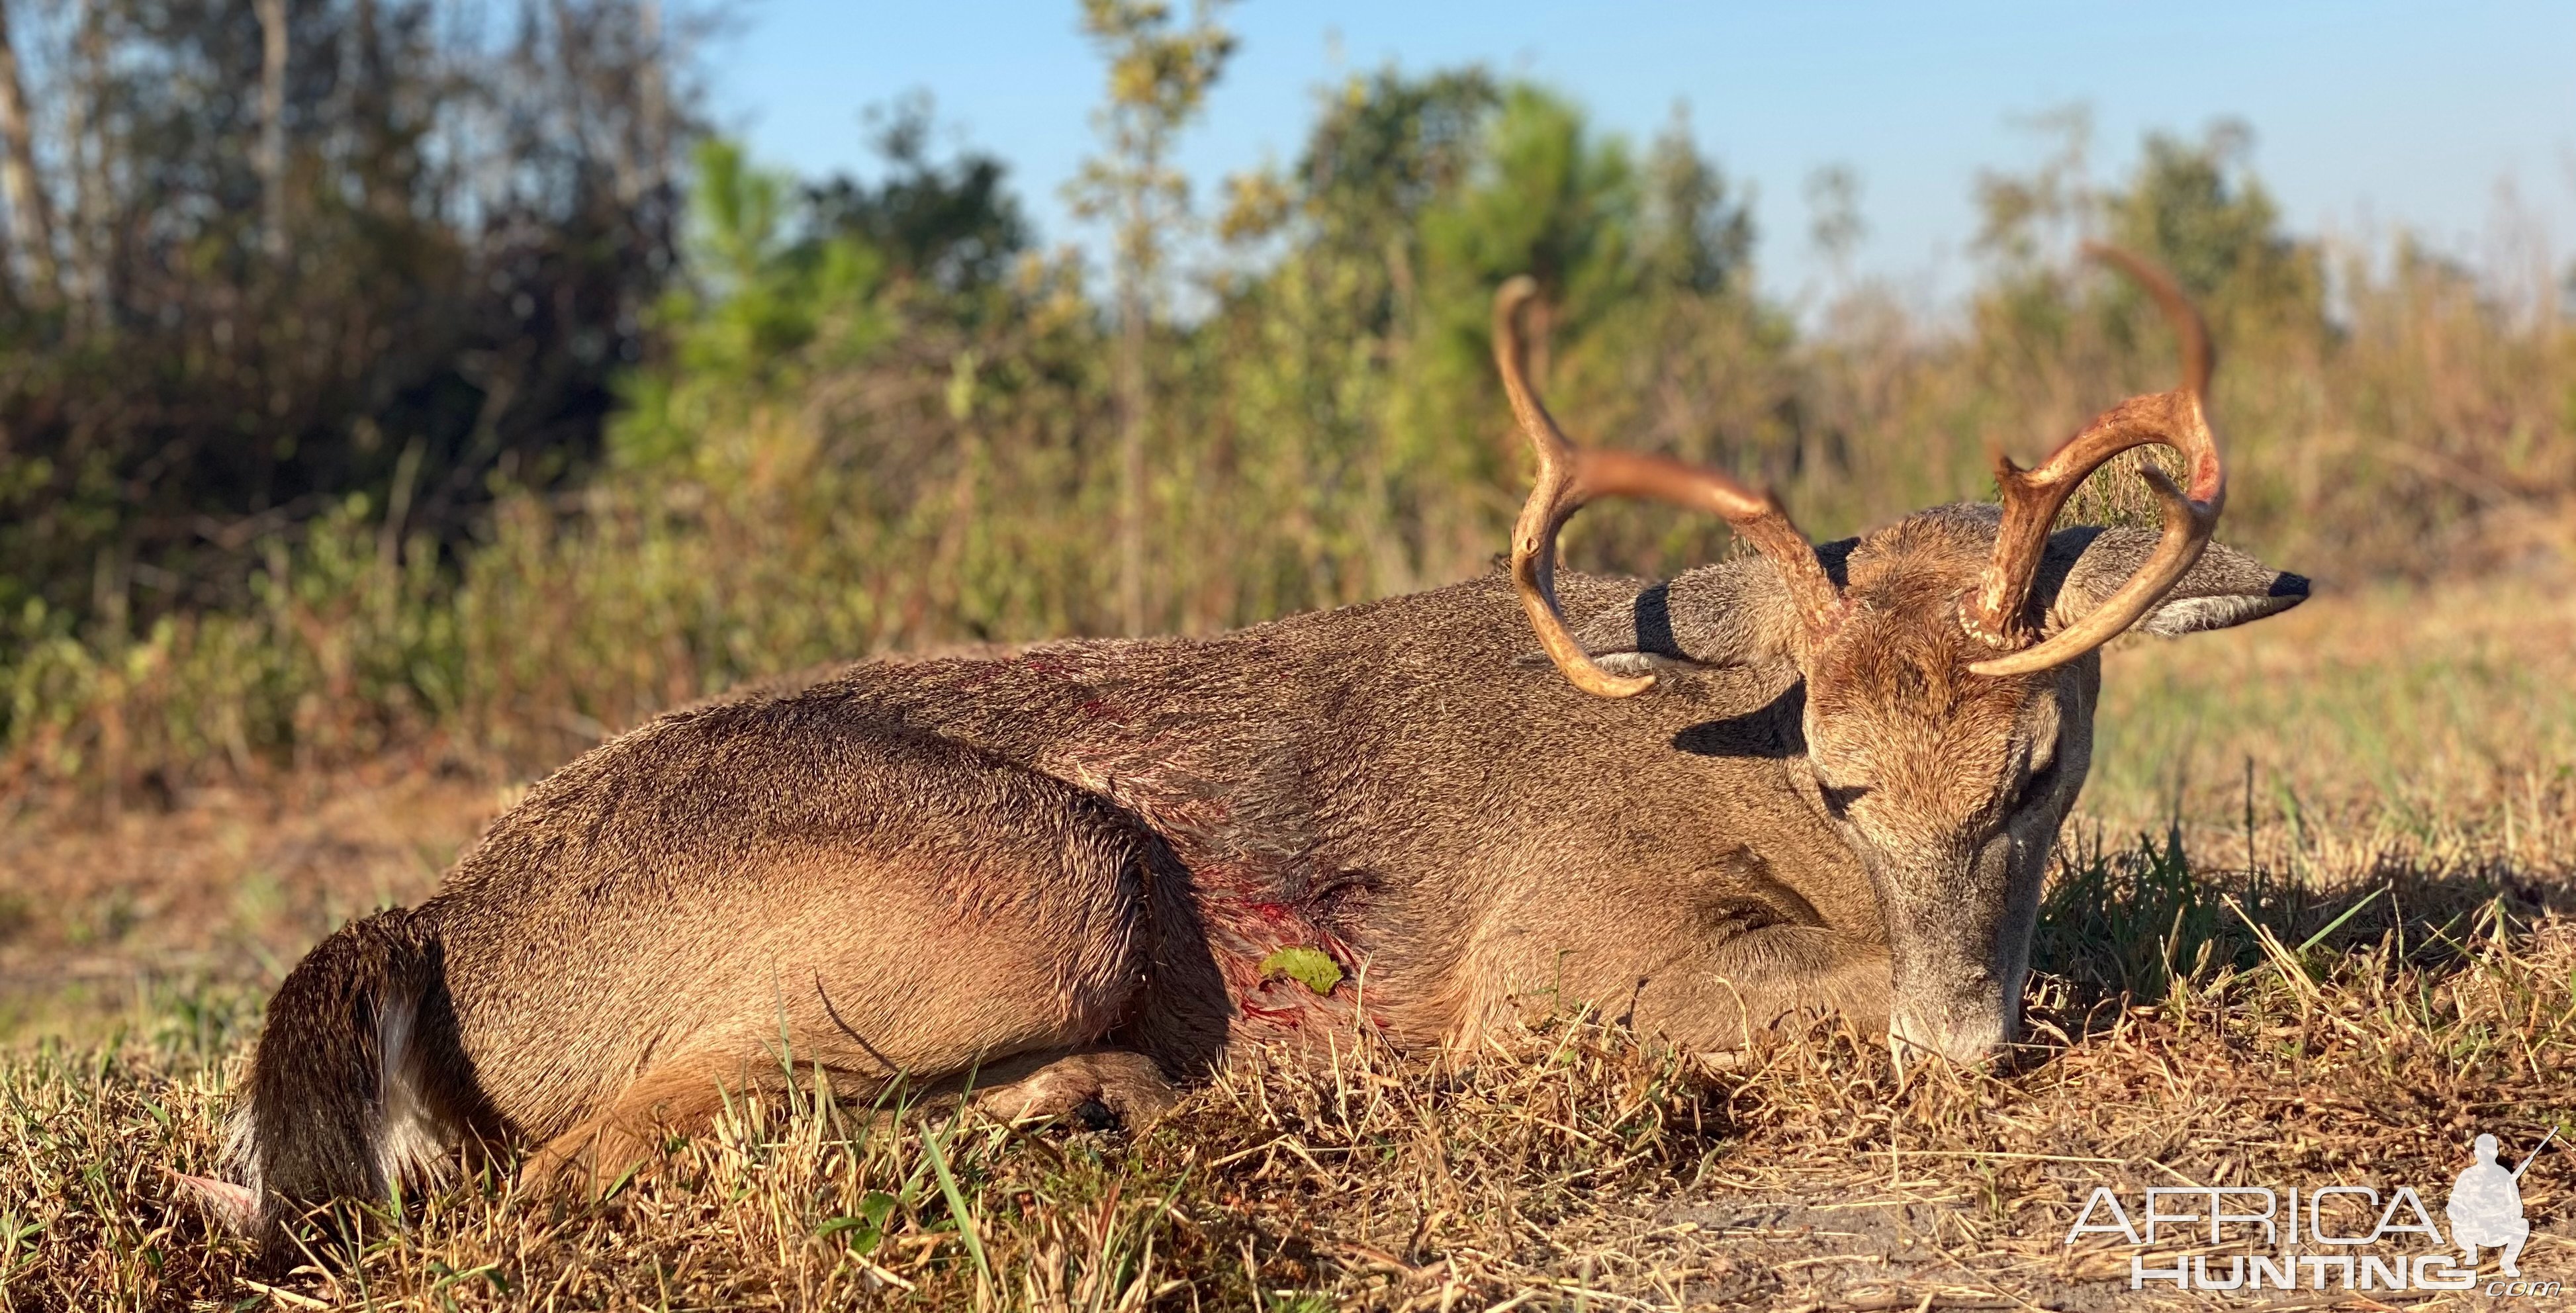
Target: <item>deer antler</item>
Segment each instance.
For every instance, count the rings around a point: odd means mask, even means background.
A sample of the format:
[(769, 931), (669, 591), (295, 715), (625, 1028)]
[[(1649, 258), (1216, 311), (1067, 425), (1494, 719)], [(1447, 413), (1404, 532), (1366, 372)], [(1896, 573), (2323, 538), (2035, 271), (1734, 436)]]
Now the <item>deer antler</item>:
[[(2204, 403), (2215, 360), (2204, 323), (2181, 290), (2162, 270), (2121, 249), (2087, 243), (2084, 254), (2119, 267), (2152, 295), (2180, 335), (2185, 379), (2176, 390), (2129, 399), (2093, 421), (2035, 468), (2025, 471), (1997, 448), (1994, 457), (2004, 510), (1993, 557), (1961, 613), (1968, 633), (2007, 653), (1968, 666), (1977, 675), (2004, 676), (2046, 669), (2074, 660), (2127, 630), (2167, 593), (2202, 555), (2224, 505), (2226, 476)], [(2154, 554), (2108, 600), (2048, 640), (2039, 642), (2024, 613), (2054, 519), (2075, 490), (2106, 461), (2124, 451), (2150, 443), (2168, 446), (2186, 458), (2190, 481), (2187, 494), (2153, 464), (2140, 470), (2162, 507), (2163, 533)]]
[(1568, 631), (1554, 595), (1553, 574), (1557, 533), (1574, 512), (1597, 497), (1618, 496), (1657, 500), (1718, 515), (1771, 560), (1783, 579), (1811, 638), (1829, 633), (1841, 621), (1845, 602), (1809, 542), (1770, 493), (1752, 491), (1723, 474), (1661, 457), (1621, 451), (1579, 449), (1569, 441), (1525, 379), (1519, 315), (1537, 288), (1525, 275), (1509, 280), (1497, 293), (1494, 311), (1494, 350), (1498, 370), (1515, 413), (1539, 460), (1535, 486), (1517, 521), (1512, 538), (1512, 571), (1516, 589), (1544, 649), (1569, 680), (1586, 692), (1605, 697), (1628, 697), (1650, 688), (1655, 678), (1613, 676), (1594, 663)]

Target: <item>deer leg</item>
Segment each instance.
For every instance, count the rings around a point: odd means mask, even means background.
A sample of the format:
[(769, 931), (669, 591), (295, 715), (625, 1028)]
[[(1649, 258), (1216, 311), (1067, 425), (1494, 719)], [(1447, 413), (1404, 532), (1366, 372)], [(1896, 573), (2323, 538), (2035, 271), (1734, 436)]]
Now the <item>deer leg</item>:
[(1639, 1025), (1699, 1047), (1722, 1050), (1743, 1048), (1757, 1033), (1812, 1015), (1834, 1013), (1865, 1033), (1884, 1032), (1891, 1009), (1891, 967), (1886, 947), (1813, 926), (1779, 926), (1747, 931), (1714, 946), (1700, 963), (1673, 963), (1682, 970), (1667, 973), (1659, 991), (1651, 979), (1640, 990)]
[(1012, 1122), (1063, 1119), (1088, 1129), (1101, 1129), (1113, 1123), (1134, 1131), (1152, 1123), (1177, 1102), (1177, 1093), (1153, 1060), (1140, 1053), (1115, 1049), (1092, 1049), (1057, 1057), (1017, 1080), (976, 1092), (975, 1105)]
[[(747, 1072), (742, 1065), (717, 1060), (667, 1064), (629, 1086), (610, 1106), (543, 1144), (528, 1160), (524, 1178), (539, 1186), (593, 1197), (623, 1178), (659, 1164), (666, 1137), (699, 1134), (711, 1129), (729, 1102), (778, 1088), (780, 1072)], [(1143, 1129), (1169, 1110), (1179, 1095), (1151, 1058), (1133, 1051), (1095, 1047), (1059, 1055), (1028, 1055), (996, 1065), (969, 1098), (974, 1106), (1012, 1122), (1064, 1119), (1088, 1129)], [(845, 1088), (865, 1089), (865, 1078), (845, 1076)], [(954, 1098), (932, 1090), (933, 1099)]]
[(1558, 1009), (1582, 1005), (1603, 1020), (1633, 1027), (1699, 1051), (1720, 1051), (1744, 1048), (1755, 1035), (1812, 1014), (1836, 1013), (1864, 1031), (1883, 1031), (1890, 1012), (1891, 967), (1885, 946), (1817, 925), (1785, 924), (1749, 929), (1716, 929), (1664, 938), (1595, 936), (1554, 941), (1559, 951), (1544, 977), (1522, 968), (1505, 996), (1524, 1016), (1533, 993), (1549, 998)]
[(1107, 1040), (1113, 1030), (1149, 1011), (1146, 1000), (1186, 984), (1188, 927), (1157, 924), (1153, 839), (1121, 811), (1062, 782), (935, 740), (845, 744), (836, 776), (853, 790), (830, 811), (838, 826), (746, 855), (684, 853), (671, 863), (733, 866), (691, 906), (685, 931), (645, 935), (623, 945), (621, 998), (544, 1033), (531, 1026), (509, 1038), (532, 1051), (561, 1051), (566, 1029), (593, 1028), (584, 1046), (626, 1063), (624, 1088), (612, 1097), (555, 1111), (533, 1100), (517, 1119), (550, 1135), (533, 1165), (540, 1176), (597, 1186), (654, 1157), (662, 1135), (706, 1129), (733, 1091), (776, 1091), (795, 1072), (821, 1068), (840, 1097), (952, 1098), (968, 1088), (1034, 1077), (1020, 1102), (1049, 1115), (1090, 1102), (1139, 1123), (1168, 1102), (1155, 1091), (1159, 1035)]
[[(1104, 1038), (1168, 985), (1154, 949), (1157, 929), (1147, 895), (1147, 840), (1119, 815), (1049, 779), (1015, 781), (1033, 806), (1007, 825), (992, 817), (971, 860), (982, 867), (973, 882), (930, 897), (881, 877), (863, 906), (821, 905), (792, 935), (799, 945), (774, 1015), (756, 1022), (773, 1034), (784, 1024), (798, 1063), (817, 1063), (870, 1085), (896, 1081), (932, 1097), (1017, 1083), (1039, 1093), (1091, 1083), (1067, 1108), (1109, 1087), (1126, 1090), (1133, 1071), (1153, 1072), (1154, 1063), (1142, 1054), (1115, 1055)], [(905, 862), (934, 870), (957, 859), (932, 851)]]
[(747, 1085), (737, 1064), (710, 1059), (663, 1064), (628, 1086), (610, 1105), (543, 1144), (524, 1165), (522, 1177), (542, 1188), (563, 1189), (590, 1198), (631, 1172), (648, 1168), (660, 1160), (664, 1136), (693, 1134), (710, 1129), (726, 1105), (727, 1090)]

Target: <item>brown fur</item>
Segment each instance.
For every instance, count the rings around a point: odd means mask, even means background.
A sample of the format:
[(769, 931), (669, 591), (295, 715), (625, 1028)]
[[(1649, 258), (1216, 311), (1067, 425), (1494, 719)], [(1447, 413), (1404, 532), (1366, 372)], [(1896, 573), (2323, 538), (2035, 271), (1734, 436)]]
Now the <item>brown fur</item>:
[[(358, 926), (323, 944), (280, 992), (248, 1091), (243, 1164), (262, 1200), (295, 1203), (372, 1188), (417, 1165), (329, 1167), (396, 1134), (389, 1063), (433, 1060), (434, 1137), (540, 1144), (542, 1168), (591, 1179), (648, 1156), (660, 1132), (705, 1125), (723, 1096), (818, 1067), (853, 1094), (900, 1076), (926, 1087), (973, 1073), (1005, 1114), (1146, 1116), (1241, 1045), (1367, 1029), (1407, 1047), (1468, 1040), (1538, 1002), (1595, 1004), (1609, 1017), (1702, 1049), (1725, 1049), (1788, 1014), (1827, 1008), (1926, 1048), (1971, 1059), (2012, 1038), (2041, 866), (2087, 766), (2098, 660), (2009, 680), (1973, 677), (1957, 610), (1994, 540), (1993, 508), (1954, 506), (1824, 550), (1853, 615), (1820, 649), (1806, 650), (1779, 581), (1760, 560), (1727, 561), (1658, 585), (1569, 576), (1560, 589), (1585, 646), (1608, 664), (1663, 672), (1650, 694), (1615, 701), (1578, 693), (1546, 662), (1500, 577), (1201, 639), (1070, 642), (1010, 654), (857, 665), (827, 679), (674, 712), (606, 744), (540, 782), (387, 939)], [(2180, 632), (2267, 615), (2304, 597), (2305, 582), (2216, 547), (2145, 627)], [(2153, 535), (2068, 529), (2052, 547), (2040, 610), (2077, 616), (2127, 574)], [(1320, 949), (1349, 973), (1327, 996), (1260, 969), (1283, 946)], [(394, 1004), (437, 1029), (390, 1056), (349, 1040)]]

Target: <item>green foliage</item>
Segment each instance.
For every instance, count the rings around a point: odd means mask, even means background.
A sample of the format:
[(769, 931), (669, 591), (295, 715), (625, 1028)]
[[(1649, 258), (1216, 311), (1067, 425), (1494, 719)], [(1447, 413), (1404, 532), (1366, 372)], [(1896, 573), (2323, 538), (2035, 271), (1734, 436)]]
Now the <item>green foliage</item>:
[(797, 193), (792, 177), (752, 166), (738, 145), (716, 138), (699, 148), (690, 239), (701, 286), (676, 288), (666, 296), (657, 314), (670, 365), (631, 378), (626, 409), (610, 426), (609, 447), (619, 463), (631, 468), (743, 458), (734, 445), (757, 398), (797, 389), (802, 367), (822, 361), (859, 364), (892, 326), (877, 304), (884, 261), (863, 236), (844, 228), (801, 237), (793, 231)]
[(1220, 0), (1198, 0), (1191, 23), (1179, 27), (1167, 0), (1082, 0), (1082, 28), (1107, 61), (1107, 96), (1094, 118), (1103, 140), (1103, 153), (1088, 160), (1066, 190), (1077, 214), (1111, 223), (1123, 318), (1150, 313), (1171, 224), (1186, 214), (1187, 181), (1169, 162), (1178, 133), (1197, 117), (1236, 42), (1217, 21)]
[[(1635, 172), (1624, 142), (1595, 139), (1572, 104), (1532, 86), (1511, 87), (1488, 127), (1477, 166), (1464, 181), (1425, 209), (1421, 224), (1426, 312), (1405, 404), (1394, 419), (1399, 441), (1425, 456), (1445, 452), (1471, 459), (1442, 471), (1454, 477), (1495, 478), (1492, 452), (1507, 452), (1491, 404), (1490, 296), (1493, 288), (1517, 273), (1538, 278), (1546, 301), (1538, 334), (1543, 354), (1562, 351), (1590, 325), (1627, 299), (1639, 198)], [(1497, 436), (1493, 445), (1458, 446), (1456, 436), (1480, 431)], [(1549, 373), (1544, 358), (1536, 367), (1542, 379)]]
[[(1578, 431), (1630, 435), (1691, 457), (1736, 463), (1711, 447), (1721, 425), (1751, 446), (1777, 396), (1728, 398), (1726, 419), (1703, 413), (1661, 426), (1637, 404), (1677, 371), (1698, 373), (1692, 352), (1775, 359), (1786, 341), (1760, 331), (1758, 310), (1735, 287), (1753, 240), (1748, 214), (1679, 124), (1655, 144), (1642, 167), (1625, 140), (1592, 132), (1575, 105), (1540, 88), (1518, 83), (1506, 89), (1484, 126), (1474, 166), (1423, 207), (1418, 221), (1422, 299), (1385, 424), (1394, 448), (1423, 479), (1480, 486), (1507, 497), (1526, 461), (1493, 377), (1490, 315), (1492, 290), (1513, 273), (1531, 272), (1544, 290), (1534, 329), (1534, 370)], [(1688, 525), (1672, 535), (1637, 533), (1634, 514), (1612, 510), (1579, 530), (1578, 541), (1615, 536), (1614, 557), (1630, 564), (1657, 559), (1647, 540), (1681, 551), (1716, 548), (1724, 534), (1710, 524)], [(1601, 559), (1584, 547), (1577, 560)]]
[[(88, 0), (50, 15), (20, 12), (17, 53), (0, 77), (36, 106), (33, 189), (10, 208), (0, 259), (0, 614), (19, 618), (22, 644), (79, 633), (105, 650), (172, 617), (266, 606), (248, 587), (277, 537), (298, 535), (358, 493), (451, 550), (468, 540), (497, 486), (547, 487), (587, 472), (614, 379), (634, 360), (642, 315), (670, 270), (674, 157), (693, 136), (685, 62), (654, 28), (660, 8), (637, 0), (570, 5), (504, 34), (453, 21), (435, 0), (300, 0), (285, 7), (285, 65), (272, 71), (255, 5)], [(269, 161), (264, 82), (275, 73), (281, 159)]]
[(2111, 240), (2161, 262), (2213, 319), (2213, 327), (2237, 342), (2260, 330), (2314, 335), (2323, 321), (2323, 266), (2318, 247), (2283, 234), (2277, 205), (2246, 163), (2251, 137), (2240, 125), (2221, 123), (2196, 145), (2159, 132), (2146, 138), (2144, 159), (2132, 185), (2107, 197)]
[(880, 1190), (872, 1190), (863, 1194), (852, 1214), (830, 1218), (815, 1230), (818, 1236), (840, 1236), (851, 1252), (863, 1256), (870, 1254), (883, 1242), (886, 1229), (899, 1204), (898, 1197)]
[(969, 153), (947, 162), (932, 160), (926, 147), (934, 124), (926, 95), (905, 99), (884, 115), (874, 143), (886, 166), (886, 178), (871, 187), (841, 176), (806, 190), (817, 232), (853, 235), (883, 254), (896, 275), (928, 281), (967, 310), (983, 309), (985, 293), (1005, 280), (1017, 256), (1029, 243), (1029, 229), (1014, 194), (1007, 189), (1005, 165), (989, 155)]
[[(1293, 168), (1239, 179), (1195, 317), (1171, 316), (1163, 248), (1120, 256), (1116, 309), (1095, 301), (1076, 258), (1031, 254), (995, 164), (925, 157), (923, 110), (886, 131), (884, 180), (804, 186), (719, 141), (699, 151), (683, 241), (689, 275), (650, 314), (654, 352), (623, 379), (607, 467), (573, 490), (507, 482), (465, 545), (426, 534), (402, 497), (340, 496), (302, 523), (259, 536), (236, 603), (106, 620), (24, 593), (0, 612), (0, 704), (14, 777), (103, 783), (331, 761), (430, 736), (537, 767), (659, 709), (772, 673), (884, 651), (1129, 630), (1197, 632), (1428, 586), (1488, 569), (1522, 496), (1525, 457), (1491, 374), (1490, 291), (1507, 274), (1533, 270), (1544, 283), (1533, 368), (1576, 435), (1732, 468), (1777, 487), (1820, 540), (1988, 488), (1984, 448), (1995, 439), (2026, 457), (2120, 396), (2171, 384), (2172, 336), (2127, 288), (2070, 262), (2076, 233), (2109, 234), (2171, 265), (2204, 300), (2228, 362), (2216, 389), (2232, 478), (2227, 536), (2296, 568), (2417, 573), (2479, 559), (2485, 524), (2576, 489), (2576, 340), (2555, 317), (2510, 318), (2478, 280), (2406, 246), (2383, 273), (2353, 262), (2328, 323), (2321, 248), (2284, 232), (2236, 134), (2150, 139), (2137, 172), (2110, 188), (2086, 180), (2079, 140), (2029, 173), (1987, 179), (1989, 269), (1965, 332), (1923, 323), (1864, 285), (1805, 332), (1751, 289), (1752, 224), (1729, 180), (1678, 125), (1642, 150), (1595, 130), (1563, 96), (1473, 70), (1359, 75), (1328, 89)], [(1207, 16), (1181, 26), (1164, 7), (1102, 8), (1114, 123), (1147, 133), (1104, 157), (1119, 222), (1173, 217), (1164, 150), (1229, 46)], [(1566, 550), (1578, 567), (1667, 575), (1728, 550), (1722, 525), (1655, 507), (1600, 506), (1574, 523)], [(2073, 511), (2098, 520), (2136, 514), (2135, 480), (2111, 473)], [(395, 488), (444, 486), (463, 468), (432, 446)], [(1128, 593), (1129, 560), (1146, 562), (1149, 587)]]
[(1485, 124), (1501, 98), (1494, 80), (1481, 69), (1468, 68), (1409, 78), (1389, 67), (1365, 78), (1354, 76), (1323, 95), (1316, 124), (1296, 168), (1300, 217), (1314, 228), (1307, 243), (1410, 260), (1413, 231), (1425, 209), (1457, 188), (1479, 156)]
[(1553, 300), (1575, 306), (1591, 305), (1619, 293), (1628, 271), (1626, 256), (1634, 241), (1639, 198), (1635, 167), (1623, 141), (1595, 138), (1572, 102), (1533, 86), (1519, 85), (1510, 88), (1488, 132), (1480, 163), (1463, 185), (1432, 207), (1425, 224), (1425, 241), (1435, 280), (1487, 288), (1516, 273), (1530, 273)]
[(2124, 187), (2097, 188), (2082, 177), (2085, 124), (2080, 115), (2057, 120), (2070, 139), (2058, 155), (2027, 176), (1988, 175), (1979, 189), (1986, 216), (1980, 244), (1997, 262), (1997, 276), (1979, 305), (1991, 341), (2009, 350), (2066, 352), (2084, 326), (2126, 358), (2153, 359), (2172, 336), (2136, 289), (2119, 280), (2074, 286), (2058, 260), (2079, 233), (2095, 233), (2165, 266), (2196, 301), (2219, 339), (2242, 351), (2316, 342), (2324, 331), (2324, 269), (2321, 248), (2283, 233), (2277, 206), (2248, 163), (2251, 135), (2242, 125), (2221, 120), (2196, 144), (2165, 133), (2149, 134), (2137, 172)]
[(1149, 445), (1157, 428), (1161, 383), (1149, 346), (1166, 313), (1168, 248), (1191, 228), (1187, 179), (1169, 163), (1176, 136), (1198, 115), (1235, 42), (1217, 20), (1221, 0), (1198, 0), (1188, 26), (1175, 26), (1171, 6), (1161, 0), (1083, 0), (1083, 28), (1107, 63), (1107, 95), (1095, 118), (1104, 149), (1086, 162), (1065, 191), (1078, 215), (1110, 224), (1116, 331), (1110, 343), (1111, 375), (1119, 433), (1115, 524), (1120, 630), (1132, 636), (1147, 632), (1153, 587), (1149, 578)]

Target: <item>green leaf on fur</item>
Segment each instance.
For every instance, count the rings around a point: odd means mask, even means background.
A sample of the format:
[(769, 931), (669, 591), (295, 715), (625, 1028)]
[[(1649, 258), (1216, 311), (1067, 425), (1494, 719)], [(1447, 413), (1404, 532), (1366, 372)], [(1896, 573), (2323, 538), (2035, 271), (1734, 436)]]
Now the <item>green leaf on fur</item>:
[(1281, 948), (1264, 959), (1258, 966), (1264, 975), (1282, 974), (1305, 985), (1318, 995), (1327, 995), (1343, 978), (1344, 972), (1328, 955), (1314, 948), (1292, 946)]

